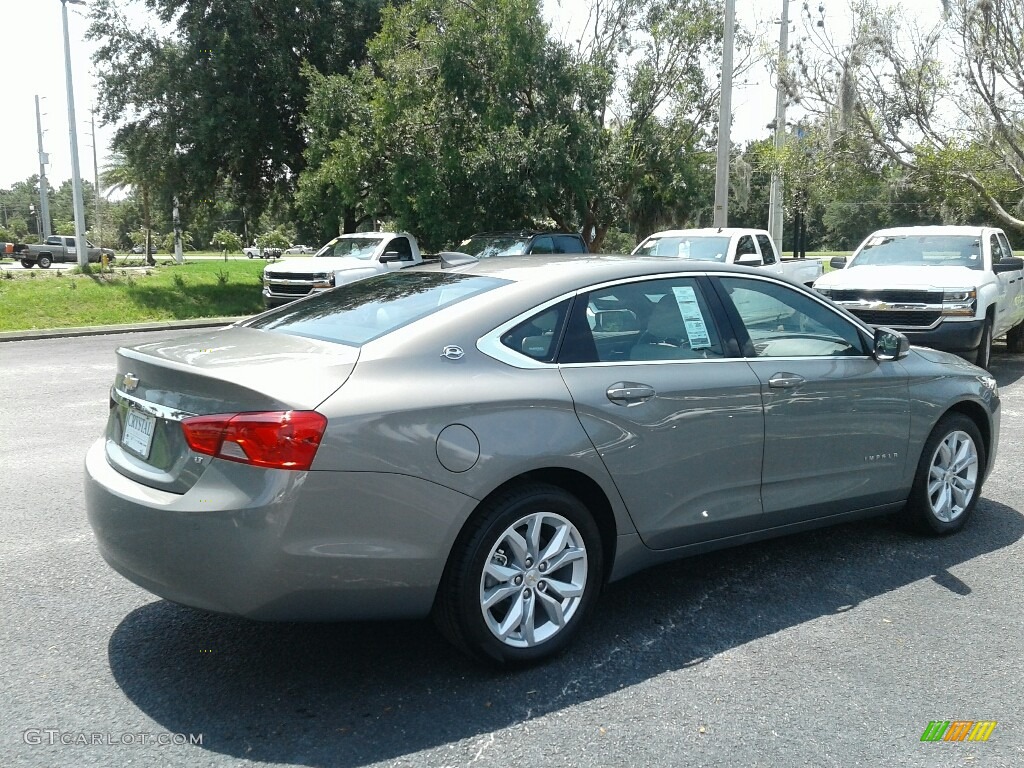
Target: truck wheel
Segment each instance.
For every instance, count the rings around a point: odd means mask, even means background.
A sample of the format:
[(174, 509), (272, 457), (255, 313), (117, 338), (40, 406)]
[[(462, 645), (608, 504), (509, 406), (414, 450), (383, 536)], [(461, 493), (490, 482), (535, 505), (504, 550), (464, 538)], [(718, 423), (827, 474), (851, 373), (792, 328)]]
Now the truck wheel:
[(37, 262), (40, 268), (45, 269), (49, 268), (52, 263), (50, 256), (46, 255), (40, 255)]
[(978, 366), (985, 369), (989, 368), (991, 358), (992, 338), (992, 319), (988, 318), (985, 323), (983, 330), (981, 341), (974, 357), (973, 362)]
[(577, 498), (556, 486), (532, 484), (507, 491), (487, 502), (463, 532), (455, 545), (439, 589), (433, 617), (444, 635), (462, 650), (491, 662), (520, 664), (536, 662), (556, 654), (569, 644), (595, 603), (602, 581), (602, 550), (600, 534), (591, 514)]
[(20, 262), (23, 268), (30, 269), (34, 266), (35, 262), (28, 259), (21, 259)]
[(1008, 351), (1012, 353), (1020, 353), (1024, 352), (1024, 322), (1010, 329), (1006, 335), (1006, 342)]
[(251, 252), (247, 252), (247, 256), (249, 259), (253, 259), (253, 255)]
[(952, 533), (963, 527), (973, 511), (980, 496), (986, 461), (985, 448), (979, 431), (973, 420), (961, 413), (949, 413), (939, 420), (926, 442), (920, 458), (911, 492), (904, 514), (905, 520), (919, 530), (936, 534)]

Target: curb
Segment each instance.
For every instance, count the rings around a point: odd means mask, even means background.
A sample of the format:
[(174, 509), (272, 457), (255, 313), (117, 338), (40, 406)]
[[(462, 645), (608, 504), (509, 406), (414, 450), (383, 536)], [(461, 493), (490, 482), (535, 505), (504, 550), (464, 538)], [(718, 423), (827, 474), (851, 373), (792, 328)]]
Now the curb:
[(48, 329), (35, 329), (19, 331), (8, 331), (0, 332), (0, 342), (12, 341), (35, 340), (55, 338), (92, 336), (138, 332), (215, 327), (222, 327), (248, 318), (250, 316), (238, 316), (235, 317), (201, 318), (190, 320), (158, 321), (153, 322), (129, 324)]

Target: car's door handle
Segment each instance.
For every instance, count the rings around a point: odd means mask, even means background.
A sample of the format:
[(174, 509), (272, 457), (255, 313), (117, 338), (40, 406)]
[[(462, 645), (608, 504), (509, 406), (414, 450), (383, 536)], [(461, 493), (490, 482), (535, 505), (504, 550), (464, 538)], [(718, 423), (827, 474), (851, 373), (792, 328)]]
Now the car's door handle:
[(804, 378), (792, 373), (780, 372), (773, 375), (769, 380), (769, 386), (773, 388), (790, 388), (798, 386), (804, 382)]
[(640, 383), (630, 382), (619, 382), (610, 386), (606, 393), (609, 400), (614, 404), (626, 406), (642, 403), (655, 395), (656, 391), (652, 386)]

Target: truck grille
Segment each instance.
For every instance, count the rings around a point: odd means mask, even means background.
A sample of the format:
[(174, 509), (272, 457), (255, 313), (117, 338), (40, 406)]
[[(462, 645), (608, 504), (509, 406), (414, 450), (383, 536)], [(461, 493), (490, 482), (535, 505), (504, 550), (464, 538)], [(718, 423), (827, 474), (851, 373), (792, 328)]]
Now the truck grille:
[(313, 282), (324, 278), (324, 272), (314, 273), (275, 273), (268, 270), (265, 274), (269, 280), (306, 281)]
[(917, 291), (913, 290), (886, 290), (831, 290), (830, 295), (834, 301), (882, 301), (890, 303), (941, 304), (943, 300), (942, 292)]
[(273, 293), (278, 295), (301, 296), (309, 294), (312, 289), (310, 285), (271, 284), (270, 288)]
[(897, 311), (863, 310), (851, 307), (847, 307), (853, 314), (868, 324), (877, 326), (879, 325), (897, 327), (920, 328), (930, 328), (940, 319), (940, 311)]

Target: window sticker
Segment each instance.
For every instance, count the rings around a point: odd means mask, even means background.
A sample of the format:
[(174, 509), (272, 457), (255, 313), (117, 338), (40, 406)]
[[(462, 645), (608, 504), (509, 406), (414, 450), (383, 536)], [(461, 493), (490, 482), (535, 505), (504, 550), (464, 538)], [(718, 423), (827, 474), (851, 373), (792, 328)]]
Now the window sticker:
[(674, 286), (672, 290), (686, 329), (692, 349), (706, 349), (711, 347), (708, 329), (698, 304), (694, 288), (690, 286)]

